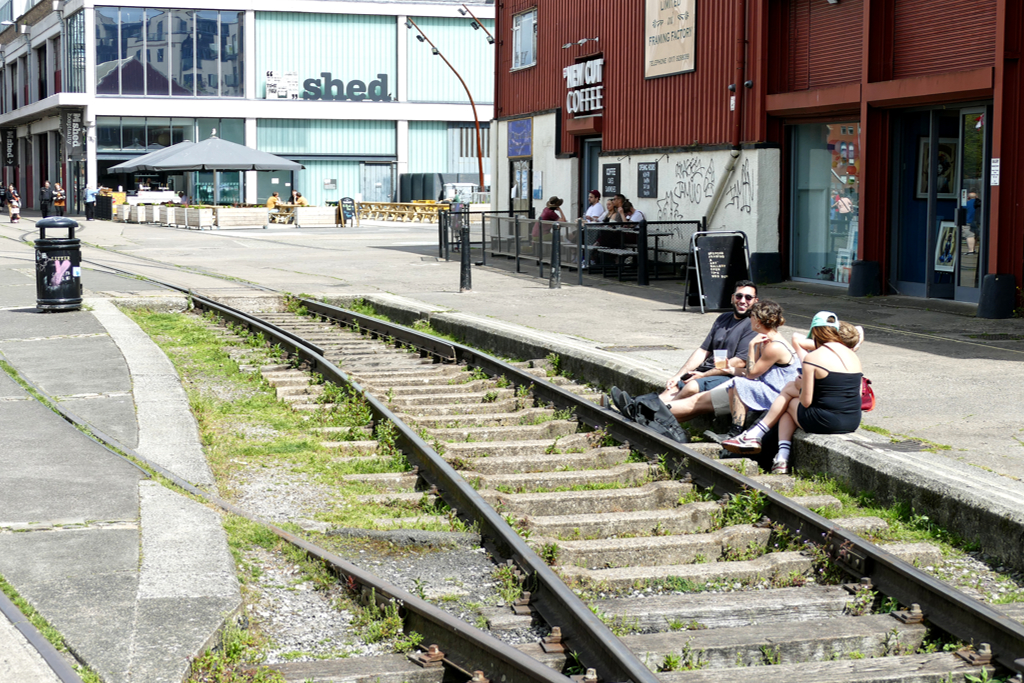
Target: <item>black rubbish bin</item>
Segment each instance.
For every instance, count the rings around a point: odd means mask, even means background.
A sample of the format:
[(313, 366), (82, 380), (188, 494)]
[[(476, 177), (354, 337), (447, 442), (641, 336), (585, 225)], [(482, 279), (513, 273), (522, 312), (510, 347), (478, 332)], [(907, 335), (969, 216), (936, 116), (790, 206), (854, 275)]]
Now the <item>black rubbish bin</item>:
[[(74, 237), (78, 223), (70, 218), (59, 217), (40, 220), (36, 224), (40, 232), (40, 237), (35, 242), (37, 299), (37, 308), (43, 312), (74, 310), (80, 309), (82, 304), (80, 240)], [(67, 238), (46, 238), (47, 229), (66, 229), (69, 233)]]

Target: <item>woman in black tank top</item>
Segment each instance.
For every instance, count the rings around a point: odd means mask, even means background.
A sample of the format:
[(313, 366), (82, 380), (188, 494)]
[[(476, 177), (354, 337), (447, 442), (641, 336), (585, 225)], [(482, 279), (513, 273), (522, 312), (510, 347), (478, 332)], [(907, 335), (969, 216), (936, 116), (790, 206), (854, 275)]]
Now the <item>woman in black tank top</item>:
[(785, 387), (763, 419), (738, 437), (724, 441), (722, 445), (731, 452), (745, 454), (760, 452), (760, 440), (771, 427), (778, 423), (780, 448), (772, 469), (772, 473), (789, 473), (788, 459), (792, 436), (797, 426), (809, 433), (829, 434), (850, 433), (859, 427), (861, 416), (860, 388), (862, 375), (859, 359), (844, 343), (844, 338), (840, 335), (838, 316), (824, 311), (814, 317), (810, 336), (814, 339), (816, 349), (805, 358), (803, 376)]

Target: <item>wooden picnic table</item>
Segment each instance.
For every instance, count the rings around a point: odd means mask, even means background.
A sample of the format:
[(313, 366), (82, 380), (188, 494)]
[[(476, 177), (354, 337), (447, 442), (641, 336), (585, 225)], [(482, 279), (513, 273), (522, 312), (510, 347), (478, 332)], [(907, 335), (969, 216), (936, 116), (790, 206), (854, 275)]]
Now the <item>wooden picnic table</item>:
[(404, 222), (436, 222), (439, 208), (448, 206), (434, 203), (413, 202), (405, 203), (379, 202), (360, 202), (357, 206), (358, 218), (363, 219)]
[(301, 205), (279, 202), (275, 207), (279, 211), (276, 213), (270, 212), (270, 223), (283, 224), (291, 223), (294, 219), (295, 209)]

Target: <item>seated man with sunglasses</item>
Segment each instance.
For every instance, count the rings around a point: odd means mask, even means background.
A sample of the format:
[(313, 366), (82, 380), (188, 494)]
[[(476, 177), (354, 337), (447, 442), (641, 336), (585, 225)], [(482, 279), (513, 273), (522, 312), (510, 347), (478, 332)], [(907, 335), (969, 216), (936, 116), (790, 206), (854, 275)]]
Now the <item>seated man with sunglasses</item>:
[[(682, 367), (666, 384), (666, 389), (659, 397), (667, 404), (711, 389), (734, 377), (726, 370), (714, 368), (714, 350), (726, 350), (730, 365), (743, 368), (746, 364), (750, 341), (755, 335), (750, 323), (750, 309), (757, 300), (757, 287), (751, 280), (740, 280), (736, 284), (732, 301), (733, 311), (724, 313), (717, 318), (703, 343), (690, 357)], [(726, 401), (723, 414), (729, 414), (728, 402)]]

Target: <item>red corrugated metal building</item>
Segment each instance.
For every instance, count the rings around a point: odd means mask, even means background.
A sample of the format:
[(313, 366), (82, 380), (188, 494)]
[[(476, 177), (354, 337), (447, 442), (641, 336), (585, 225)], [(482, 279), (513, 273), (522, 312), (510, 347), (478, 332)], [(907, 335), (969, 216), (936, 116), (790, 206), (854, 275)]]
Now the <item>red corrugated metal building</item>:
[[(1024, 80), (1019, 61), (1024, 10), (1011, 0), (671, 0), (584, 2), (579, 0), (498, 0), (493, 194), (499, 205), (540, 206), (551, 194), (565, 198), (573, 216), (582, 215), (590, 188), (623, 191), (651, 220), (697, 219), (710, 214), (710, 227), (747, 231), (758, 277), (823, 281), (846, 287), (852, 273), (855, 293), (877, 291), (982, 303), (981, 310), (1000, 309), (1015, 283), (985, 275), (1010, 274), (1018, 287), (1024, 271), (1024, 210), (1015, 199), (1024, 192), (1024, 142), (1019, 131)], [(654, 190), (640, 194), (637, 164), (657, 168)], [(647, 47), (664, 43), (661, 61), (653, 61)]]

